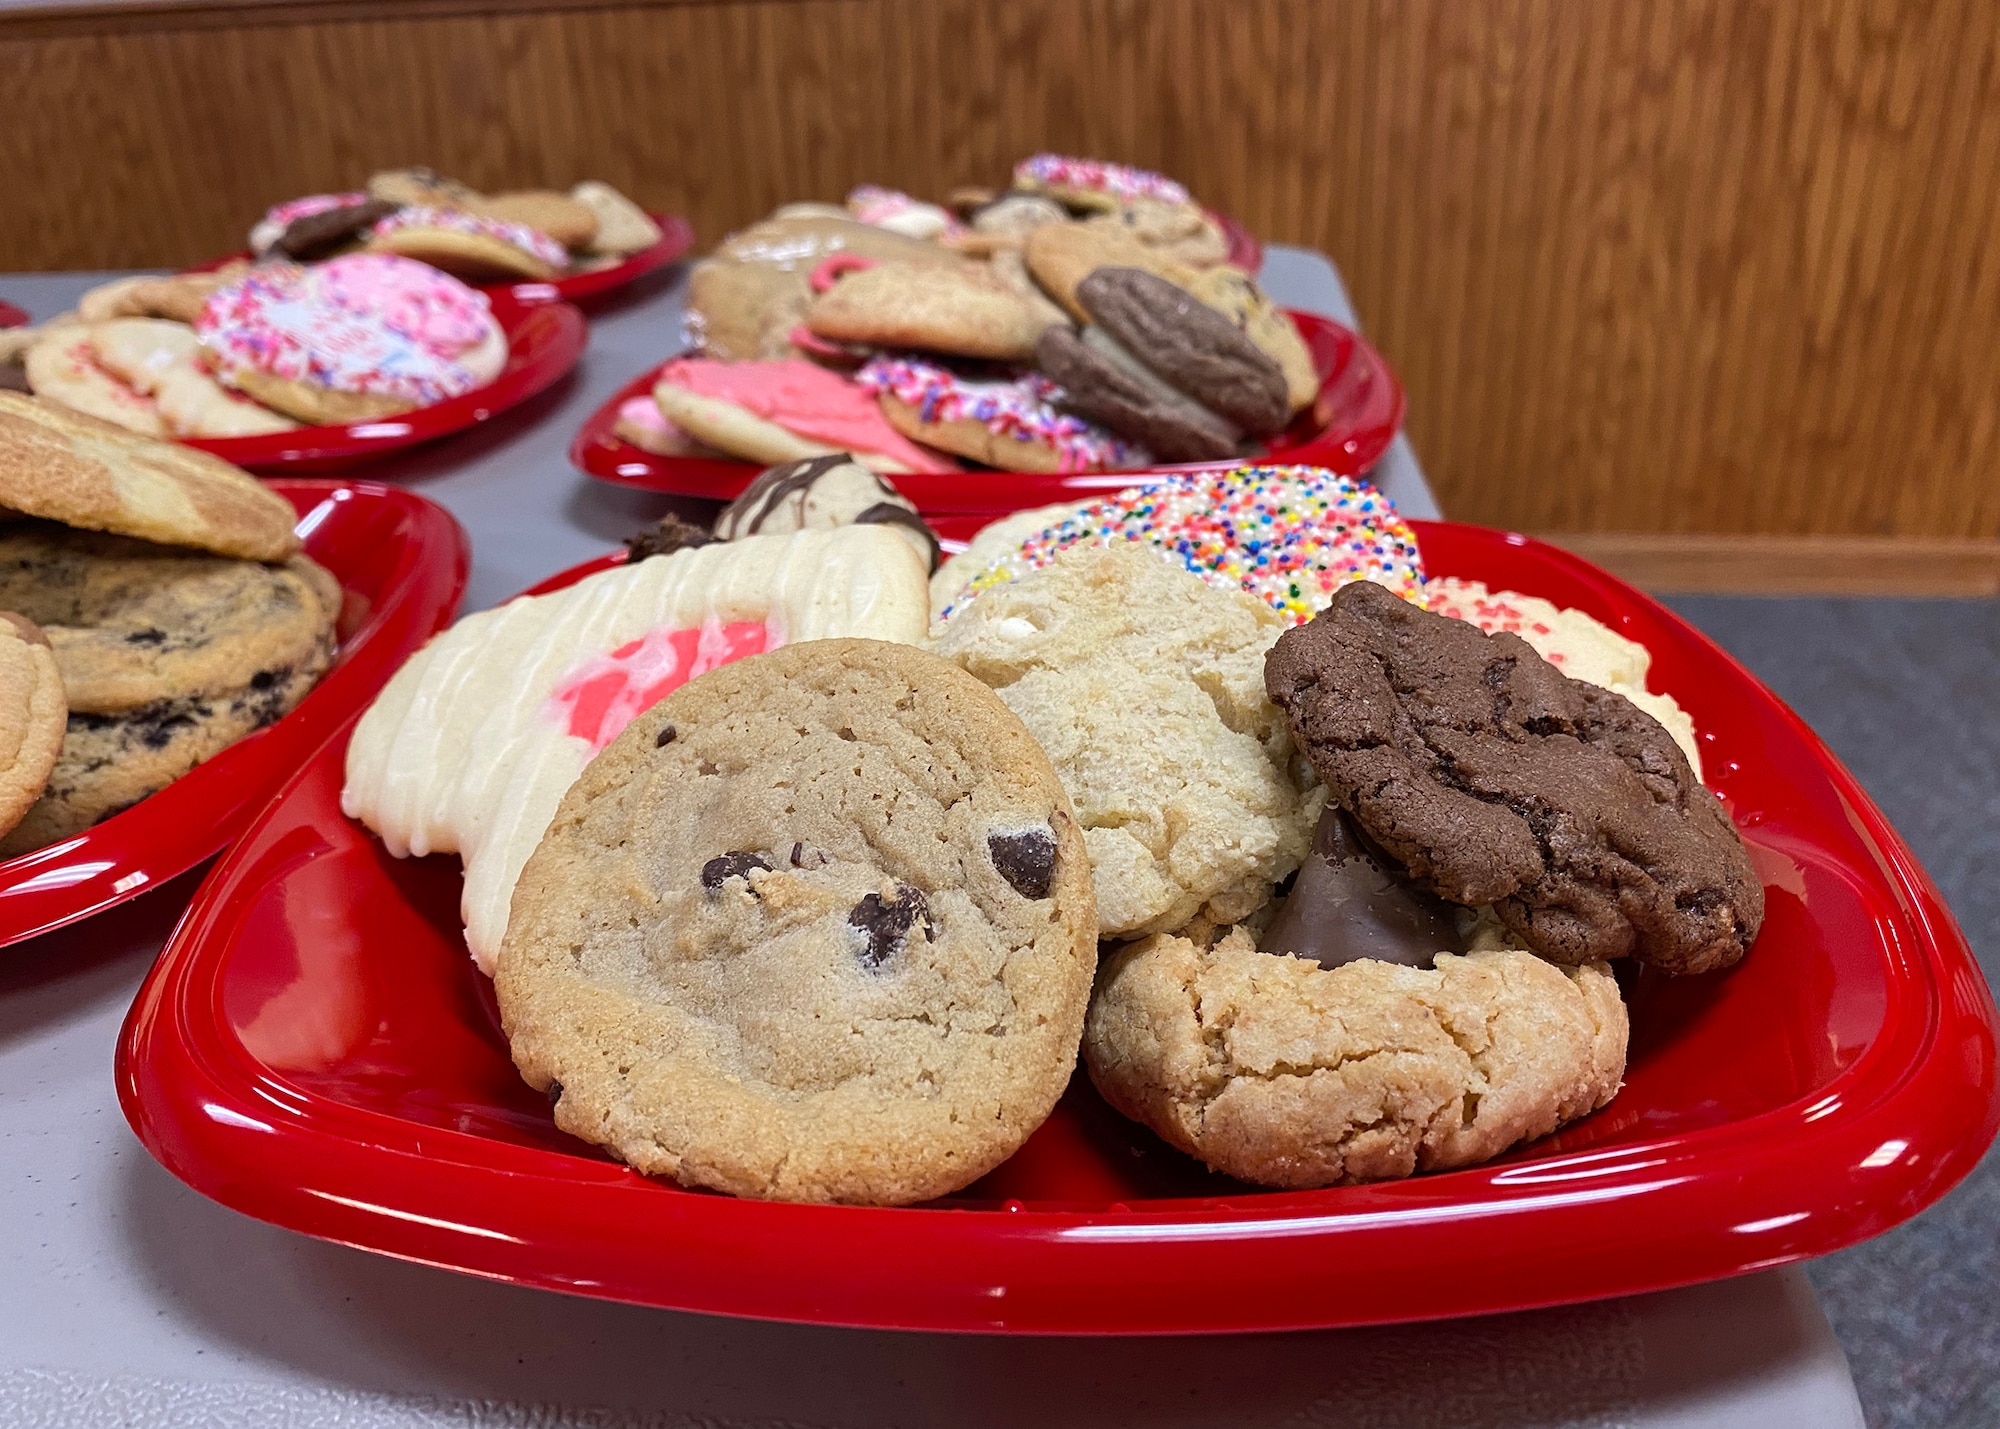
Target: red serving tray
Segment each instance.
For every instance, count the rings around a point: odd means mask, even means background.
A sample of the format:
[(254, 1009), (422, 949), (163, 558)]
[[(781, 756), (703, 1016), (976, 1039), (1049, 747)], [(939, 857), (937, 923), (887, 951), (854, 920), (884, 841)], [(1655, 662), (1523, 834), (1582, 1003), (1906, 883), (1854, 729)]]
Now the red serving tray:
[(1051, 1118), (1011, 1160), (963, 1194), (924, 1208), (871, 1209), (748, 1202), (645, 1179), (556, 1130), (545, 1101), (514, 1073), (488, 984), (470, 965), (459, 933), (457, 860), (397, 861), (339, 810), (344, 739), (330, 740), (209, 876), (141, 991), (120, 1038), (117, 1075), (122, 1107), (148, 1150), (193, 1187), (248, 1214), (334, 1241), (503, 1281), (679, 1309), (857, 1326), (963, 1331), (1178, 1333), (1355, 1325), (1504, 1311), (1656, 1289), (1796, 1261), (1876, 1234), (1931, 1204), (1971, 1168), (1996, 1131), (1994, 1006), (1973, 959), (1928, 878), (1852, 778), (1796, 716), (1720, 649), (1657, 603), (1575, 557), (1525, 538), (1457, 524), (1414, 522), (1430, 567), (1578, 606), (1651, 648), (1655, 680), (1693, 715), (1711, 781), (1733, 812), (1768, 887), (1768, 922), (1750, 957), (1731, 973), (1680, 981), (1640, 979), (1632, 991), (1633, 1039), (1626, 1088), (1606, 1110), (1490, 1165), (1400, 1182), (1306, 1192), (1262, 1192), (1209, 1173), (1106, 1108), (1081, 1074)]
[(544, 298), (528, 301), (503, 290), (489, 293), (493, 313), (508, 338), (509, 353), (502, 371), (492, 382), (459, 397), (383, 420), (343, 425), (306, 427), (268, 435), (208, 440), (186, 439), (183, 444), (210, 452), (244, 468), (261, 473), (337, 470), (470, 428), (516, 406), (552, 385), (574, 368), (584, 348), (588, 328), (580, 311), (568, 303)]
[(298, 509), (306, 553), (337, 576), (345, 592), (337, 662), (299, 706), (271, 727), (238, 742), (163, 790), (72, 838), (0, 863), (0, 947), (21, 941), (113, 907), (196, 866), (227, 845), (319, 746), (357, 717), (402, 662), (451, 619), (468, 578), (470, 549), (464, 532), (449, 512), (421, 495), (372, 483), (281, 479), (270, 484)]
[[(1375, 466), (1400, 428), (1406, 403), (1402, 386), (1384, 359), (1359, 335), (1332, 320), (1308, 313), (1287, 311), (1312, 352), (1323, 382), (1317, 399), (1257, 460), (1319, 465), (1346, 475), (1360, 475)], [(663, 363), (624, 386), (585, 421), (570, 446), (572, 464), (597, 479), (644, 490), (720, 500), (735, 499), (761, 469), (756, 464), (728, 459), (662, 456), (642, 450), (613, 434), (621, 404), (651, 392)], [(922, 512), (996, 514), (1032, 506), (1082, 500), (1134, 484), (1133, 471), (1043, 475), (982, 470), (943, 474), (900, 474), (890, 479)], [(1155, 472), (1190, 468), (1154, 467)]]

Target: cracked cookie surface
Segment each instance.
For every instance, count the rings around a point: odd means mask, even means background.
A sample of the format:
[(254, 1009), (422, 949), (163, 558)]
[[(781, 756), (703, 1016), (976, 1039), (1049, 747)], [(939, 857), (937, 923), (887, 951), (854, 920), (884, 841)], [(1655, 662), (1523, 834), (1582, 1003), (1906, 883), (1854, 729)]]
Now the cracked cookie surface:
[(1246, 594), (1216, 589), (1145, 548), (1115, 547), (1066, 550), (1049, 566), (987, 591), (934, 633), (934, 648), (994, 688), (1047, 750), (1074, 803), (1095, 872), (1100, 928), (1106, 938), (1133, 938), (1185, 928), (1197, 919), (1227, 925), (1251, 915), (1305, 856), (1323, 799), (1263, 688), (1263, 655), (1286, 625), (1272, 607)]
[(1764, 892), (1729, 816), (1661, 724), (1620, 695), (1565, 676), (1518, 637), (1432, 614), (1362, 581), (1337, 590), (1323, 613), (1279, 639), (1266, 664), (1266, 686), (1331, 794), (1418, 884), (1466, 907), (1491, 904), (1510, 933), (1535, 952), (1566, 965), (1630, 956), (1679, 975), (1729, 967), (1741, 958), (1762, 924)]
[(1258, 1184), (1296, 1188), (1392, 1178), (1476, 1164), (1606, 1104), (1620, 1087), (1628, 1038), (1627, 1014), (1614, 980), (1602, 963), (1561, 969), (1523, 950), (1441, 954), (1431, 970), (1365, 959), (1328, 970), (1301, 958), (1258, 952), (1247, 933), (1237, 928), (1211, 949), (1173, 936), (1154, 937), (1110, 955), (1088, 1016), (1083, 1050), (1092, 1079), (1113, 1106), (1219, 1171)]
[(1010, 1155), (1052, 1109), (1073, 1068), (1094, 966), (1097, 929), (1084, 844), (1059, 779), (1020, 721), (983, 685), (948, 663), (910, 646), (844, 638), (796, 644), (721, 667), (683, 686), (637, 719), (583, 771), (521, 875), (495, 978), (503, 1021), (522, 1076), (554, 1097), (556, 1123), (644, 1171), (739, 1195), (897, 1205), (959, 1190)]

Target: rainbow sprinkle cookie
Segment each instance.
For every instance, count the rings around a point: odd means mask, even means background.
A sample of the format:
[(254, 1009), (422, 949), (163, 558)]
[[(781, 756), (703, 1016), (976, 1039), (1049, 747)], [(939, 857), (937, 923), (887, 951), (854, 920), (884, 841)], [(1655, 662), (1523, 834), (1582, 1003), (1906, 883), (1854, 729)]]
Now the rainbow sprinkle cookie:
[(1022, 540), (1016, 549), (972, 577), (940, 612), (944, 620), (980, 592), (1050, 563), (1059, 551), (1078, 545), (1109, 545), (1118, 540), (1146, 541), (1214, 585), (1242, 589), (1264, 600), (1296, 624), (1313, 618), (1334, 589), (1356, 579), (1373, 579), (1405, 599), (1421, 602), (1425, 576), (1416, 540), (1392, 503), (1367, 482), (1304, 466), (1246, 466), (1223, 471), (1191, 472), (1087, 504)]
[(1188, 190), (1176, 181), (1154, 172), (1098, 160), (1043, 153), (1022, 160), (1014, 167), (1014, 186), (1028, 190), (1068, 190), (1089, 193), (1101, 193), (1118, 200), (1149, 199), (1170, 204), (1186, 204), (1191, 200)]
[(1086, 420), (1060, 412), (1050, 403), (1055, 387), (1034, 374), (1010, 380), (981, 381), (963, 377), (947, 368), (912, 357), (884, 355), (872, 359), (854, 375), (858, 385), (878, 397), (885, 393), (915, 409), (926, 425), (967, 421), (981, 424), (999, 437), (1047, 446), (1056, 453), (1058, 472), (1088, 472), (1145, 465), (1150, 459), (1145, 450)]

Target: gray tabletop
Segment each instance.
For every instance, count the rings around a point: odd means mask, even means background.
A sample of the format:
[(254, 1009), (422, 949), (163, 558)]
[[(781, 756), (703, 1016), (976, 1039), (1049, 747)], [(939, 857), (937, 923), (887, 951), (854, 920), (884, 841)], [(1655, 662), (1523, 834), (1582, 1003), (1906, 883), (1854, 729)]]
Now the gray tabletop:
[[(152, 1424), (403, 1426), (712, 1426), (717, 1429), (924, 1424), (1370, 1425), (1559, 1426), (1860, 1426), (1846, 1361), (1797, 1269), (1585, 1306), (1431, 1326), (1249, 1337), (1101, 1341), (918, 1336), (758, 1324), (629, 1307), (498, 1285), (323, 1243), (250, 1220), (197, 1196), (156, 1165), (134, 1141), (115, 1103), (110, 1059), (124, 1011), (195, 882), (193, 874), (113, 913), (0, 953), (0, 1304), (0, 1426)], [(570, 435), (614, 390), (667, 353), (679, 329), (679, 286), (670, 274), (594, 318), (590, 347), (572, 379), (481, 429), (365, 471), (423, 492), (450, 508), (471, 534), (475, 557), (466, 608), (488, 606), (555, 570), (607, 549), (672, 503), (581, 478), (565, 461)], [(1268, 249), (1265, 282), (1280, 303), (1353, 321), (1338, 274), (1316, 253)], [(0, 276), (0, 296), (44, 318), (107, 275)], [(1437, 514), (1409, 444), (1400, 438), (1376, 477), (1410, 515)]]

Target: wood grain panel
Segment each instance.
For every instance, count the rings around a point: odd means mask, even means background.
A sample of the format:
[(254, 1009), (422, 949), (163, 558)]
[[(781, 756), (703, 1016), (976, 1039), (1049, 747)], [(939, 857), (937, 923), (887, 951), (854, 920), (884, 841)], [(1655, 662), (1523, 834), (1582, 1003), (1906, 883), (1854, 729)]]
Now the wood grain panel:
[(2000, 537), (2000, 30), (1992, 0), (696, 0), (599, 7), (503, 0), (488, 13), (464, 13), (459, 0), (422, 0), (406, 14), (366, 0), (239, 14), (226, 4), (105, 15), (0, 17), (0, 87), (14, 99), (0, 137), (0, 268), (184, 263), (230, 247), (269, 200), (348, 183), (378, 165), (425, 160), (489, 187), (599, 176), (692, 219), (709, 240), (787, 198), (834, 197), (862, 179), (928, 192), (1004, 174), (1008, 161), (1039, 146), (1102, 154), (1167, 169), (1269, 238), (1324, 248), (1343, 265), (1366, 323), (1408, 382), (1412, 433), (1450, 512), (1523, 529), (1847, 534), (1950, 538)]
[(1892, 537), (1707, 535), (1615, 532), (1546, 533), (1541, 538), (1579, 554), (1635, 585), (1651, 591), (1776, 595), (1905, 596), (1993, 598), (2000, 595), (2000, 541)]

